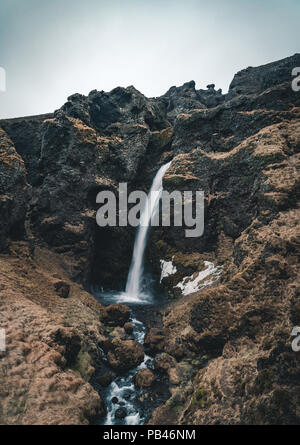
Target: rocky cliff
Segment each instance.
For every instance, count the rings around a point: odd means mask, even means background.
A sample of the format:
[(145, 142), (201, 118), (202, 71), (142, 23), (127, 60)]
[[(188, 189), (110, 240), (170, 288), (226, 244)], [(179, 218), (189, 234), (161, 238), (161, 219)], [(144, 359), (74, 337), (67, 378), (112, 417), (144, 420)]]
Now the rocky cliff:
[[(100, 397), (88, 382), (97, 366), (107, 372), (104, 356), (108, 342), (105, 311), (87, 291), (92, 283), (113, 289), (123, 288), (130, 263), (135, 229), (126, 227), (100, 228), (95, 223), (97, 193), (102, 190), (117, 191), (119, 182), (127, 182), (129, 190), (148, 190), (153, 174), (162, 163), (172, 160), (172, 164), (164, 180), (166, 190), (203, 190), (205, 194), (205, 229), (202, 238), (186, 238), (183, 227), (158, 228), (152, 231), (147, 254), (149, 267), (169, 296), (168, 304), (162, 311), (162, 327), (150, 329), (145, 343), (157, 356), (157, 367), (168, 376), (172, 397), (153, 412), (150, 423), (208, 424), (299, 423), (299, 353), (292, 352), (290, 335), (293, 327), (300, 324), (299, 258), (299, 193), (300, 93), (291, 89), (291, 71), (300, 64), (300, 54), (291, 57), (257, 68), (250, 67), (235, 76), (226, 95), (212, 85), (198, 91), (193, 81), (171, 89), (159, 98), (147, 98), (133, 87), (115, 89), (108, 93), (94, 90), (87, 96), (73, 94), (59, 110), (50, 115), (0, 121), (0, 243), (1, 279), (0, 284), (1, 326), (7, 329), (7, 352), (2, 354), (1, 380), (6, 384), (2, 386), (0, 415), (3, 423), (82, 423), (102, 409)], [(109, 351), (115, 364), (126, 349), (124, 344)], [(172, 264), (171, 273), (161, 275), (163, 264)]]

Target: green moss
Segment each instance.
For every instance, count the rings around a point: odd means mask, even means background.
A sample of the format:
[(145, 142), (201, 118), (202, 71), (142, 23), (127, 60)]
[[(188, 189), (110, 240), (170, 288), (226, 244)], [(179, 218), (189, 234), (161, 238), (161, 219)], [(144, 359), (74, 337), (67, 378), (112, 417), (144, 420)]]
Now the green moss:
[(80, 350), (75, 363), (73, 367), (72, 368), (74, 371), (79, 373), (84, 380), (88, 381), (90, 377), (90, 375), (89, 371), (91, 368), (92, 359), (88, 353), (81, 350)]
[(172, 396), (166, 403), (170, 410), (171, 410), (176, 413), (181, 411), (183, 408), (182, 396), (182, 392), (180, 391), (179, 391), (172, 395)]
[(182, 405), (174, 405), (176, 406), (172, 406), (172, 411), (175, 411), (173, 412), (178, 413), (182, 411), (183, 407)]
[(220, 219), (217, 223), (217, 230), (220, 231), (224, 229), (224, 225)]
[(200, 387), (194, 394), (192, 401), (192, 407), (196, 409), (205, 409), (207, 406), (207, 394), (206, 390), (202, 387)]
[(115, 326), (107, 326), (106, 328), (105, 326), (105, 330), (109, 335), (115, 328)]
[(178, 184), (182, 183), (182, 177), (175, 176), (172, 176), (168, 177), (166, 181), (171, 184)]

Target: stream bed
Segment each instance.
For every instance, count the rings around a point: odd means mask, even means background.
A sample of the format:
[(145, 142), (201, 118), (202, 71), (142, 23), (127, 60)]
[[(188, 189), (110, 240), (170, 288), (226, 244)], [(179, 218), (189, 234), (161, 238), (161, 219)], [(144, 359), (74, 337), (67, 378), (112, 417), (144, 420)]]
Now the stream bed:
[[(165, 402), (170, 397), (169, 386), (165, 376), (155, 374), (155, 381), (151, 387), (145, 389), (137, 388), (134, 381), (136, 375), (139, 370), (148, 368), (153, 371), (153, 367), (154, 358), (145, 352), (144, 359), (142, 363), (135, 368), (116, 376), (107, 388), (103, 388), (95, 386), (100, 394), (105, 406), (105, 416), (97, 419), (93, 423), (100, 425), (134, 425), (145, 424), (149, 419), (153, 410)], [(130, 321), (133, 326), (133, 332), (130, 337), (143, 345), (144, 343), (144, 338), (149, 326), (158, 326), (160, 323), (159, 312), (155, 305), (142, 303), (144, 304), (125, 304), (131, 308), (131, 316)], [(116, 293), (114, 299), (111, 293), (105, 296), (94, 294), (97, 300), (105, 304), (110, 304), (119, 302)]]
[[(147, 242), (152, 220), (158, 214), (160, 201), (163, 189), (163, 177), (171, 164), (171, 161), (159, 168), (153, 179), (152, 184), (142, 211), (139, 226), (137, 227), (130, 268), (128, 273), (126, 287), (124, 292), (112, 292), (108, 293), (98, 292), (92, 292), (97, 300), (102, 304), (123, 303), (131, 308), (131, 322), (133, 326), (132, 338), (142, 345), (148, 327), (155, 327), (155, 312), (155, 300), (151, 291), (151, 280), (147, 280), (144, 268), (144, 259)], [(115, 377), (107, 389), (97, 389), (105, 403), (106, 414), (104, 418), (98, 420), (97, 424), (112, 425), (136, 425), (146, 423), (155, 407), (161, 405), (170, 395), (165, 377), (156, 375), (155, 380), (150, 389), (138, 389), (134, 383), (135, 376), (139, 370), (146, 368), (153, 369), (153, 358), (145, 353), (143, 362), (134, 369)]]

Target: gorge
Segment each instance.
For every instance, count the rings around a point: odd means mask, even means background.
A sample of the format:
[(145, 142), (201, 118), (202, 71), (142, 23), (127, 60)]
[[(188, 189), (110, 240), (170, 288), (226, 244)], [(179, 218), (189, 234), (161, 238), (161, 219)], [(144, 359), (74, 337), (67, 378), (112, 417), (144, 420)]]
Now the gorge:
[[(205, 89), (197, 89), (194, 80), (170, 89), (161, 97), (147, 98), (133, 87), (119, 87), (109, 92), (93, 90), (86, 96), (74, 93), (60, 109), (46, 115), (0, 120), (0, 327), (6, 331), (6, 351), (0, 351), (0, 418), (2, 424), (130, 424), (147, 423), (151, 425), (254, 424), (299, 424), (299, 354), (291, 349), (293, 327), (300, 325), (299, 240), (300, 93), (292, 89), (292, 70), (300, 64), (300, 54), (259, 67), (248, 67), (235, 75), (226, 95), (212, 85)], [(167, 191), (204, 190), (205, 227), (202, 237), (185, 237), (185, 227), (149, 227), (149, 219), (156, 209), (162, 188)], [(127, 182), (128, 190), (156, 191), (157, 200), (139, 228), (127, 226), (99, 227), (96, 222), (98, 192), (109, 190), (117, 196), (119, 184)]]

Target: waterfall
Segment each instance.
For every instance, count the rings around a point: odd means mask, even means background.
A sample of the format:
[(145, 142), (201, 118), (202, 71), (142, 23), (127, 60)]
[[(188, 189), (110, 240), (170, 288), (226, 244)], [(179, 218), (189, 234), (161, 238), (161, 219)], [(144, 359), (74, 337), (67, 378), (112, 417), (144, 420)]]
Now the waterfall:
[[(142, 292), (143, 269), (144, 256), (147, 240), (147, 236), (151, 226), (151, 219), (156, 215), (159, 210), (159, 204), (163, 189), (162, 184), (163, 177), (172, 162), (170, 162), (160, 168), (154, 178), (144, 207), (141, 216), (135, 239), (132, 260), (128, 275), (126, 288), (126, 292), (110, 292), (105, 295), (101, 292), (98, 298), (102, 304), (104, 299), (110, 304), (113, 302), (130, 304), (134, 303), (140, 305), (149, 302), (151, 296)], [(138, 371), (142, 369), (153, 368), (153, 358), (145, 354), (143, 362), (140, 365), (123, 375), (116, 377), (106, 389), (102, 390), (101, 395), (105, 401), (107, 412), (104, 418), (99, 419), (99, 424), (110, 425), (134, 425), (143, 424), (148, 420), (149, 408), (149, 401), (141, 402), (140, 396), (143, 394), (143, 390), (139, 390), (135, 385), (135, 376)], [(133, 338), (142, 345), (144, 342), (144, 337), (147, 329), (143, 322), (139, 321), (132, 307), (132, 316), (130, 320), (133, 326)], [(118, 411), (121, 407), (125, 417), (120, 419), (118, 415)], [(166, 401), (169, 396), (168, 390), (164, 396), (163, 400)], [(161, 398), (161, 388), (159, 392)]]
[(147, 238), (151, 224), (151, 220), (155, 215), (159, 208), (159, 204), (163, 188), (162, 183), (163, 178), (171, 163), (171, 161), (160, 168), (154, 178), (149, 192), (145, 206), (142, 212), (140, 223), (137, 230), (134, 246), (132, 260), (127, 280), (126, 289), (126, 293), (129, 298), (140, 300), (141, 298), (141, 287), (143, 275), (143, 268), (144, 256), (147, 240)]

